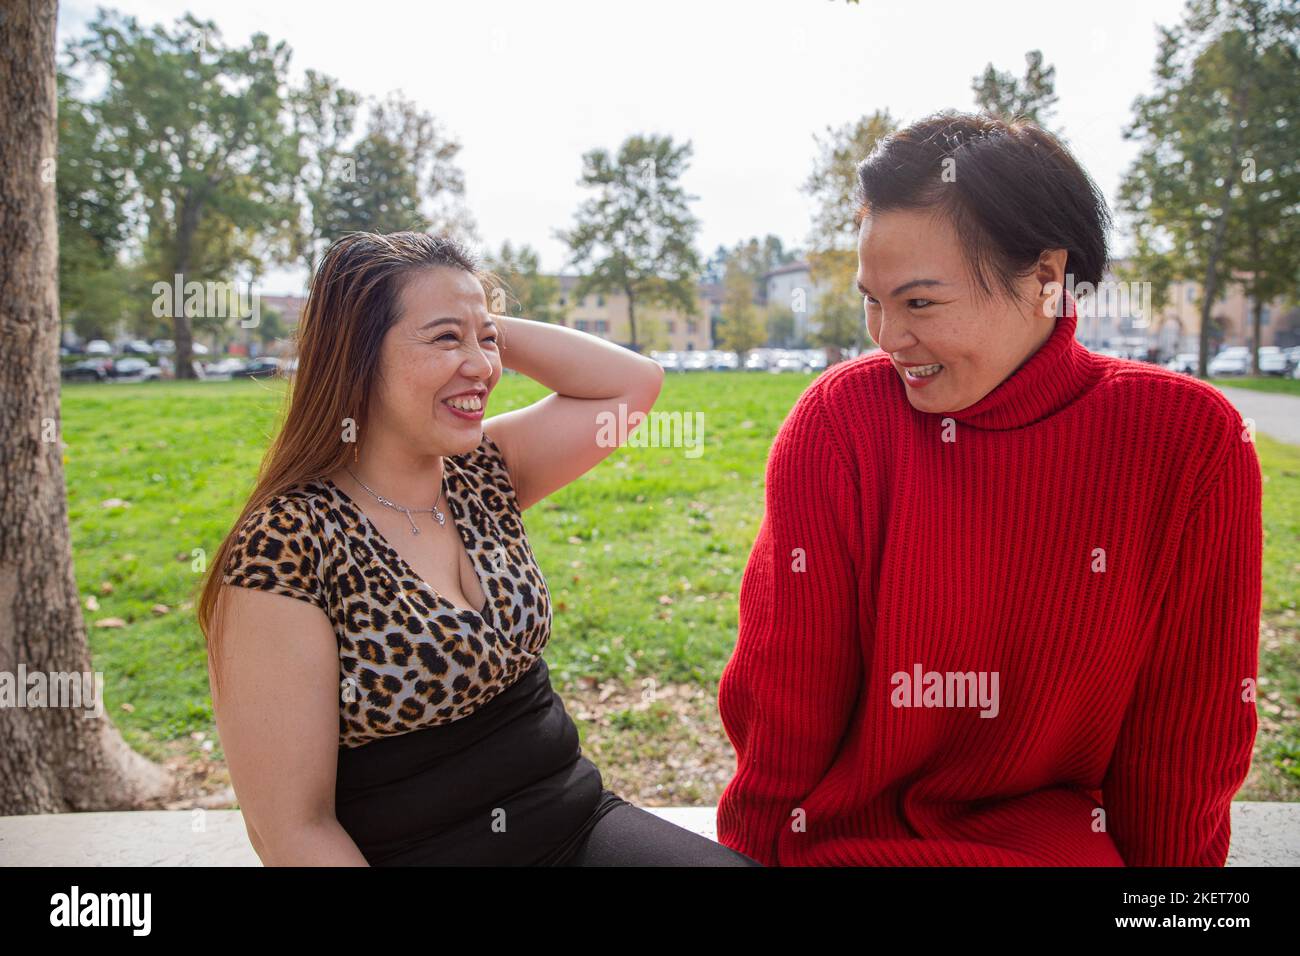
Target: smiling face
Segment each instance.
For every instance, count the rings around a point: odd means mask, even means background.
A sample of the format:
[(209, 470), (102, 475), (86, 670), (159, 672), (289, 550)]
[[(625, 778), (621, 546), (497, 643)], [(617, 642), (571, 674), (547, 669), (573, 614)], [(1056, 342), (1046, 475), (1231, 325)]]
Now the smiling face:
[(1015, 302), (1004, 294), (982, 296), (947, 216), (930, 209), (895, 209), (864, 217), (859, 234), (858, 287), (863, 294), (867, 328), (873, 340), (890, 356), (912, 406), (926, 412), (955, 412), (976, 403), (1019, 367), (1049, 337), (1055, 323), (1050, 289), (1044, 293), (1045, 282), (1060, 282), (1065, 260), (1065, 250), (1045, 252), (1034, 274), (1018, 281), (1025, 301)]
[(460, 455), (472, 450), (480, 444), (488, 394), (499, 380), (502, 372), (497, 340), (499, 330), (489, 317), (484, 289), (475, 275), (458, 268), (435, 266), (407, 276), (398, 299), (398, 317), (387, 332), (381, 346), (378, 374), (369, 412), (370, 422), (392, 432), (403, 446), (433, 455)]

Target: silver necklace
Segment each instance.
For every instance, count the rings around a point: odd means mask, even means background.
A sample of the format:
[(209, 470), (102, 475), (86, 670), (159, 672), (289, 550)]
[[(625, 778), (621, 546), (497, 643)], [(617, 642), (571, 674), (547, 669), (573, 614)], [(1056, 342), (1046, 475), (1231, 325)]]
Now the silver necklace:
[(359, 479), (351, 470), (345, 467), (348, 472), (359, 485), (378, 500), (381, 504), (405, 513), (411, 525), (411, 532), (414, 536), (419, 534), (420, 530), (412, 517), (412, 513), (432, 513), (440, 526), (445, 526), (445, 514), (437, 508), (437, 501), (441, 500), (443, 492), (442, 482), (440, 482), (440, 489), (438, 497), (431, 509), (411, 509), (395, 503), (376, 492)]

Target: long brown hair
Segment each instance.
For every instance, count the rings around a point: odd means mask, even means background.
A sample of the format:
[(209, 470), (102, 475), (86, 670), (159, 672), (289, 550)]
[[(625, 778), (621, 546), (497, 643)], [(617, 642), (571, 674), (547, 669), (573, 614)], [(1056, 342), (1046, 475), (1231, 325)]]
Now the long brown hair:
[[(418, 270), (440, 266), (460, 268), (476, 276), (488, 290), (496, 287), (496, 277), (479, 267), (471, 253), (454, 239), (415, 232), (402, 232), (386, 235), (358, 232), (337, 239), (326, 252), (312, 281), (295, 336), (297, 369), (286, 389), (282, 427), (262, 460), (255, 487), (237, 520), (219, 547), (202, 582), (197, 609), (198, 623), (207, 641), (211, 673), (216, 677), (216, 653), (222, 614), (219, 598), (224, 569), (240, 525), (271, 499), (303, 482), (320, 478), (342, 467), (360, 444), (383, 339), (398, 316), (398, 300), (406, 278)], [(345, 426), (348, 419), (354, 423), (355, 441), (345, 441)]]

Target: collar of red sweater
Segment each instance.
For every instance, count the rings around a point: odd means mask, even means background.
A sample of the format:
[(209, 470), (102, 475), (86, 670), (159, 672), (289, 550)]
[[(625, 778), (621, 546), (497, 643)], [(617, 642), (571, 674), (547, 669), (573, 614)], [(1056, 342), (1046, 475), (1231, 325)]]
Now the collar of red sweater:
[(1065, 307), (1048, 339), (1028, 360), (979, 401), (961, 410), (941, 414), (963, 424), (987, 430), (1010, 430), (1034, 424), (1073, 403), (1099, 381), (1104, 370), (1102, 362), (1076, 339), (1077, 316), (1074, 299), (1065, 292)]

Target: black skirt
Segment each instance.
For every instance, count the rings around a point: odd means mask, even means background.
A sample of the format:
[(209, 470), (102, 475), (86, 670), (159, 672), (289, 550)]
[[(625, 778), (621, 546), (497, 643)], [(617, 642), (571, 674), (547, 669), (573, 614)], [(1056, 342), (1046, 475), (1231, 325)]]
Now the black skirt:
[(477, 711), (452, 722), (379, 739), (356, 748), (339, 748), (335, 815), (371, 865), (559, 865), (569, 858), (599, 818), (624, 801), (604, 789), (598, 769), (581, 754), (577, 729), (551, 685), (545, 661), (540, 657), (528, 672)]

